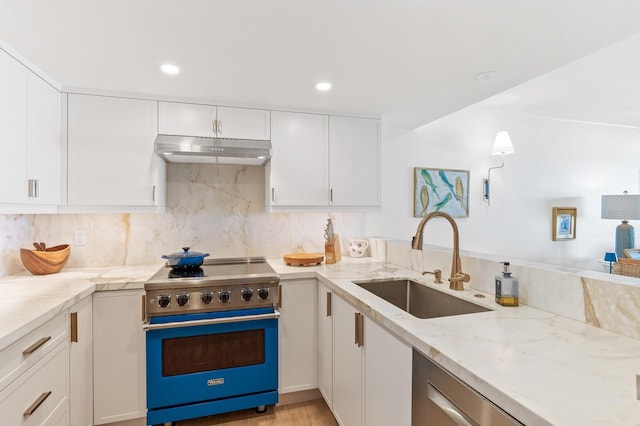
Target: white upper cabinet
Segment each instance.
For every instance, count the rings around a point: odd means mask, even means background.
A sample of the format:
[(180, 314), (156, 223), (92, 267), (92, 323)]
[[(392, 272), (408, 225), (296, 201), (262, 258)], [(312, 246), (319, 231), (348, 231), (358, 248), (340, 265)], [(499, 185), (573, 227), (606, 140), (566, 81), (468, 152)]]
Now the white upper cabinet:
[(163, 134), (183, 136), (210, 137), (215, 137), (216, 117), (216, 107), (208, 105), (190, 104), (167, 102), (159, 102), (158, 107), (158, 133)]
[(273, 153), (270, 165), (267, 168), (267, 186), (266, 200), (269, 207), (275, 209), (283, 207), (351, 207), (355, 208), (376, 207), (380, 205), (380, 120), (273, 111), (271, 120)]
[(330, 116), (329, 121), (330, 163), (330, 201), (333, 206), (351, 206), (374, 207), (380, 205), (380, 124), (378, 120), (357, 118)]
[(59, 148), (60, 144), (59, 125), (59, 94), (57, 90), (33, 74), (29, 74), (28, 89), (28, 177), (31, 188), (31, 199), (38, 204), (57, 205), (59, 201)]
[(326, 206), (329, 198), (328, 181), (328, 116), (324, 115), (313, 114), (272, 111), (271, 117), (272, 149), (272, 158), (266, 169), (267, 192), (266, 196), (268, 205), (275, 207), (297, 207)]
[(270, 127), (270, 110), (227, 107), (217, 106), (217, 113), (218, 125), (217, 127), (218, 137), (236, 139), (269, 140), (271, 136)]
[(68, 174), (67, 189), (69, 206), (85, 206), (114, 207), (118, 210), (137, 211), (136, 207), (162, 207), (164, 203), (165, 173), (165, 163), (154, 153), (154, 145), (157, 132), (157, 101), (99, 96), (69, 94), (68, 100)]
[(158, 134), (204, 137), (220, 137), (234, 139), (245, 139), (270, 140), (270, 111), (257, 109), (226, 107), (209, 105), (178, 103), (172, 102), (159, 102), (159, 111)]
[(2, 50), (0, 50), (0, 183), (1, 187), (0, 196), (0, 203), (26, 203), (28, 198), (27, 155), (27, 70)]
[(2, 190), (0, 194), (0, 211), (7, 213), (55, 212), (58, 199), (59, 122), (58, 109), (58, 91), (0, 49), (0, 128), (0, 178)]

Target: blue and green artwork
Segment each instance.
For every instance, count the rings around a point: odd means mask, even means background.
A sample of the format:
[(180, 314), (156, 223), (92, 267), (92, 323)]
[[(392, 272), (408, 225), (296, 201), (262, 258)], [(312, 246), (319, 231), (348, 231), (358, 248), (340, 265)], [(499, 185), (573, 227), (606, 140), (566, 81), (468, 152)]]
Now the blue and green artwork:
[(414, 217), (424, 217), (429, 213), (435, 211), (441, 211), (449, 214), (453, 217), (468, 217), (468, 196), (469, 174), (469, 170), (458, 170), (423, 168), (416, 167), (414, 170)]

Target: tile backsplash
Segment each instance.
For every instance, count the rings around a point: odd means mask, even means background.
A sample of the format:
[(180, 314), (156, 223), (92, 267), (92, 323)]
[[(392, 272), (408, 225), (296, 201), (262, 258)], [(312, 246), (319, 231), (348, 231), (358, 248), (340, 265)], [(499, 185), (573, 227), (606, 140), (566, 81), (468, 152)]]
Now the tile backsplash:
[(270, 213), (266, 211), (264, 202), (265, 184), (264, 167), (226, 165), (169, 164), (167, 168), (167, 213), (85, 214), (67, 214), (0, 216), (0, 231), (3, 236), (0, 276), (24, 271), (19, 259), (19, 247), (32, 247), (32, 241), (43, 241), (50, 245), (73, 243), (75, 230), (86, 231), (87, 246), (72, 246), (68, 266), (104, 266), (145, 264), (162, 262), (161, 255), (175, 252), (187, 245), (198, 251), (210, 253), (214, 257), (264, 256), (277, 258), (288, 252), (304, 251), (311, 252), (324, 252), (324, 228), (329, 217), (333, 219), (336, 232), (341, 236), (343, 252), (348, 245), (349, 239), (364, 236), (366, 217), (363, 212), (304, 212)]

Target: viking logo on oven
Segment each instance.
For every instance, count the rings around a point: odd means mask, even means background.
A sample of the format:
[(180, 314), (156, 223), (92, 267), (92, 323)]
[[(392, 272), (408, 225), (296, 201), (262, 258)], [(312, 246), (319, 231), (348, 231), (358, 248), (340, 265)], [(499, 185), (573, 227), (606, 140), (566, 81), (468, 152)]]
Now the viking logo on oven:
[(207, 382), (207, 386), (212, 386), (224, 384), (224, 378), (217, 378), (215, 379), (209, 379)]

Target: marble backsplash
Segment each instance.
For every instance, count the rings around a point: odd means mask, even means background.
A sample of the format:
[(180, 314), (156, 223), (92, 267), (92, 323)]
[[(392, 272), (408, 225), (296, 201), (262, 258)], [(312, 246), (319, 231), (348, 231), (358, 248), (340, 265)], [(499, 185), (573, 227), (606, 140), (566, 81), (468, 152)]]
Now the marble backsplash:
[[(640, 340), (640, 279), (588, 270), (584, 270), (517, 259), (506, 259), (501, 257), (477, 253), (461, 251), (462, 270), (472, 277), (467, 286), (491, 294), (495, 294), (495, 278), (502, 270), (501, 261), (509, 261), (514, 276), (519, 277), (520, 303)], [(451, 266), (451, 250), (438, 247), (424, 246), (422, 251), (412, 250), (409, 241), (390, 240), (379, 238), (370, 238), (371, 256), (418, 272), (431, 271), (437, 268), (442, 270), (443, 286), (449, 286), (446, 278), (450, 276)]]
[(328, 218), (332, 218), (336, 232), (341, 236), (343, 254), (350, 238), (364, 237), (366, 219), (365, 212), (308, 212), (270, 213), (265, 210), (265, 184), (264, 167), (226, 165), (169, 164), (167, 168), (167, 213), (12, 215), (0, 216), (0, 233), (5, 237), (0, 244), (2, 255), (0, 277), (24, 271), (19, 258), (19, 248), (32, 248), (32, 241), (43, 241), (50, 245), (73, 243), (75, 230), (84, 230), (87, 236), (87, 246), (72, 246), (68, 267), (136, 265), (162, 262), (161, 255), (179, 251), (181, 247), (189, 246), (194, 250), (210, 253), (214, 257), (262, 256), (277, 258), (288, 252), (324, 252), (324, 228)]

